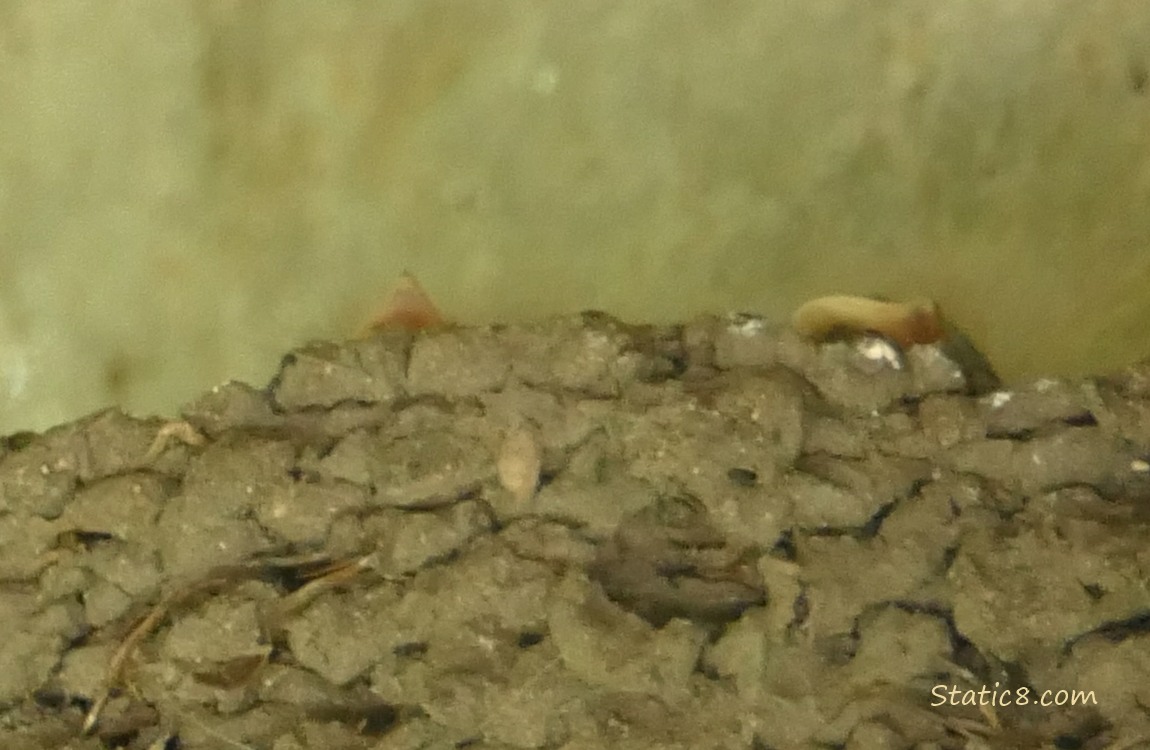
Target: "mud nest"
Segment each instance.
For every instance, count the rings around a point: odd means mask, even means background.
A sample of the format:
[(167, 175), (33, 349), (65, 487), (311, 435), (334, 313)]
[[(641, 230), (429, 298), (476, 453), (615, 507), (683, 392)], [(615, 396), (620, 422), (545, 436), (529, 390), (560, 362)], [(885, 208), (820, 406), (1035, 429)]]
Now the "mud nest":
[(110, 410), (38, 435), (9, 436), (0, 456), (0, 748), (335, 748), (496, 748), (1130, 748), (1150, 746), (1150, 366), (1077, 382), (1048, 380), (1001, 391), (944, 344), (900, 349), (877, 337), (816, 344), (752, 317), (710, 318), (679, 326), (634, 326), (590, 314), (522, 327), (454, 328), (307, 346), (288, 355), (267, 388), (229, 382), (201, 396), (172, 421), (135, 419)]

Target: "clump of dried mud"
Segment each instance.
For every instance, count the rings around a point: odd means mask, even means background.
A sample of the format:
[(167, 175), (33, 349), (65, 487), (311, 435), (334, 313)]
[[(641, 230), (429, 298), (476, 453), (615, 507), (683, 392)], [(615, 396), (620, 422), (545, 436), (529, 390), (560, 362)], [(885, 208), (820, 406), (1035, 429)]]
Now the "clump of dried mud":
[[(684, 326), (635, 327), (591, 314), (526, 327), (458, 328), (307, 347), (291, 354), (266, 389), (227, 383), (187, 406), (176, 426), (104, 412), (43, 434), (5, 439), (0, 467), (0, 748), (53, 748), (692, 748), (1132, 748), (1150, 745), (1150, 367), (1078, 382), (1042, 381), (1010, 391), (986, 391), (985, 374), (964, 368), (951, 349), (923, 345), (901, 353), (876, 338), (814, 345), (748, 317), (701, 320)], [(81, 736), (85, 716), (107, 694), (89, 734)]]

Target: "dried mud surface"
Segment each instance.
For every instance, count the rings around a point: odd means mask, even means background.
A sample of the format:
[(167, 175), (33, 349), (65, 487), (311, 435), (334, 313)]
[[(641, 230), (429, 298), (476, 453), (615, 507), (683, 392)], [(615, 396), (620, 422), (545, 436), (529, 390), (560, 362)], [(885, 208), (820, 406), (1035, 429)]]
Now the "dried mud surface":
[[(751, 317), (703, 319), (683, 326), (633, 327), (595, 313), (526, 327), (460, 328), (309, 346), (290, 354), (266, 389), (227, 383), (187, 406), (178, 421), (137, 420), (109, 410), (39, 435), (9, 436), (0, 451), (0, 743), (7, 750), (130, 748), (410, 749), (421, 748), (874, 748), (1150, 748), (1150, 366), (1077, 382), (1046, 381), (998, 392), (953, 349), (919, 346), (901, 354), (876, 338), (813, 345)], [(85, 715), (108, 694), (90, 734), (81, 734)]]

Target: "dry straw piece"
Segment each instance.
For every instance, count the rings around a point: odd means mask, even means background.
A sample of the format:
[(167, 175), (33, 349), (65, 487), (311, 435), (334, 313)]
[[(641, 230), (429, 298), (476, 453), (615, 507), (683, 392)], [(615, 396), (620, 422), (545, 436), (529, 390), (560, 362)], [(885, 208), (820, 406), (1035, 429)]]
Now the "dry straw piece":
[(519, 424), (508, 429), (503, 440), (497, 462), (497, 473), (502, 486), (510, 492), (518, 502), (522, 503), (532, 499), (538, 485), (542, 464), (542, 453), (537, 433), (529, 425)]

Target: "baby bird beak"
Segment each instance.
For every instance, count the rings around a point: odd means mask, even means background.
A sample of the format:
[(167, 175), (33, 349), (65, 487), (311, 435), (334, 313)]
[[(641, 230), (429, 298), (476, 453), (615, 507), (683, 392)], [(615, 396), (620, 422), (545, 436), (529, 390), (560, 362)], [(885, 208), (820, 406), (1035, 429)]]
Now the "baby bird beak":
[(928, 300), (900, 303), (890, 302), (855, 296), (836, 295), (812, 299), (798, 308), (792, 318), (792, 325), (799, 334), (814, 340), (824, 340), (835, 335), (846, 334), (878, 333), (906, 348), (914, 344), (935, 343), (945, 337), (944, 327), (936, 304)]
[(404, 330), (412, 332), (445, 325), (447, 321), (418, 281), (411, 273), (405, 271), (393, 291), (387, 304), (382, 311), (368, 326), (368, 333), (389, 330)]

